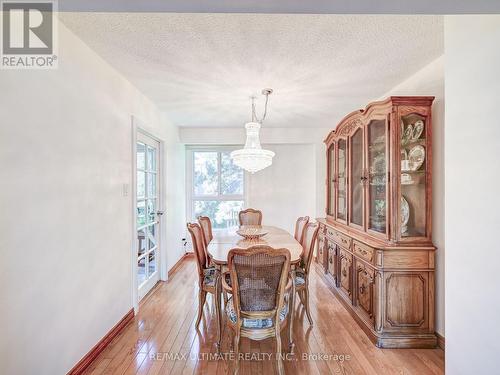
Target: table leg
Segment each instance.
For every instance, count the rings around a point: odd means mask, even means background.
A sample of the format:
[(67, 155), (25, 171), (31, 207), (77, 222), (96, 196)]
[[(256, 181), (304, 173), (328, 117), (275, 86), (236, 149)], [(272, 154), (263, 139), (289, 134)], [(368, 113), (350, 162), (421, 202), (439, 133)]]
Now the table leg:
[(219, 268), (216, 277), (215, 300), (217, 320), (217, 337), (216, 348), (217, 352), (220, 352), (221, 338), (222, 334), (221, 333), (222, 329), (221, 325), (222, 321), (221, 312), (221, 292), (222, 286), (221, 271)]
[(295, 270), (293, 267), (290, 272), (291, 273), (292, 281), (292, 285), (289, 311), (290, 309), (289, 324), (289, 353), (293, 353), (295, 345), (293, 339), (293, 328), (295, 305), (295, 293), (296, 295), (295, 286)]

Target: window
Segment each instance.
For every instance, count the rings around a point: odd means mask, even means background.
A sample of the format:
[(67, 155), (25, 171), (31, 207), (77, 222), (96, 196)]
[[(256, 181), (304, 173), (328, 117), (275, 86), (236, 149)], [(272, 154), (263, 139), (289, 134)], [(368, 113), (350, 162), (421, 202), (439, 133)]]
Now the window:
[(220, 229), (238, 226), (238, 213), (245, 207), (245, 180), (244, 171), (232, 163), (230, 156), (231, 148), (218, 147), (209, 149), (189, 148), (187, 157), (188, 165), (188, 214), (194, 222), (199, 215), (207, 216), (211, 219), (213, 229)]

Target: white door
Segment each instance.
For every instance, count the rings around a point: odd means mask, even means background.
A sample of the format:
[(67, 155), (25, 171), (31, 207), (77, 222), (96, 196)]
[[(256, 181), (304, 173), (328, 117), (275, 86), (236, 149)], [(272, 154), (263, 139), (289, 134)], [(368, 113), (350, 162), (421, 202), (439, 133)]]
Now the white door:
[(159, 209), (160, 205), (160, 176), (158, 171), (160, 171), (159, 142), (141, 133), (137, 133), (136, 156), (137, 175), (136, 198), (136, 209), (137, 231), (136, 235), (138, 300), (141, 300), (157, 282), (159, 279), (159, 234), (160, 220), (162, 213)]

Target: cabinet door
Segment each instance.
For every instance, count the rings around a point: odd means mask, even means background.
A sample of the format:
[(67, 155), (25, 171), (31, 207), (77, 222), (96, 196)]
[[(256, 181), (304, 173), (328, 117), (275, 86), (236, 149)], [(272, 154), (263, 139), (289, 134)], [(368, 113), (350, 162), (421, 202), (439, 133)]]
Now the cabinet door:
[(360, 308), (366, 315), (369, 319), (373, 319), (374, 303), (374, 270), (362, 263), (358, 262), (356, 264), (356, 279), (357, 291), (356, 298), (357, 304)]
[(324, 235), (320, 235), (319, 237), (318, 235), (316, 258), (316, 260), (319, 264), (324, 265), (325, 244), (325, 239)]
[(352, 267), (353, 259), (352, 255), (345, 251), (345, 250), (340, 249), (340, 258), (339, 263), (340, 267), (339, 280), (340, 291), (347, 297), (352, 300)]
[(399, 107), (399, 113), (400, 127), (399, 132), (400, 149), (398, 153), (400, 157), (400, 168), (401, 172), (398, 180), (399, 199), (396, 199), (399, 229), (394, 238), (409, 241), (427, 239), (431, 239), (431, 201), (430, 172), (432, 168), (431, 159), (431, 142), (430, 115), (428, 107)]
[(327, 176), (327, 215), (331, 216), (335, 216), (335, 199), (336, 177), (335, 170), (336, 166), (335, 159), (335, 142), (329, 146), (327, 154), (328, 167)]
[(337, 189), (336, 200), (337, 220), (344, 222), (348, 221), (347, 220), (347, 141), (344, 139), (339, 139), (338, 142), (337, 167)]
[(350, 160), (349, 162), (350, 166), (349, 183), (350, 187), (349, 210), (349, 225), (360, 227), (360, 229), (364, 229), (364, 193), (365, 179), (363, 158), (364, 150), (364, 143), (363, 128), (359, 127), (349, 139)]
[(367, 143), (368, 147), (367, 158), (368, 178), (367, 201), (367, 225), (368, 231), (377, 236), (387, 238), (388, 236), (388, 203), (389, 199), (388, 195), (389, 191), (388, 187), (389, 171), (388, 154), (389, 156), (388, 127), (388, 121), (385, 119), (377, 119), (369, 122), (367, 126)]
[(332, 242), (328, 242), (328, 272), (333, 278), (335, 282), (336, 285), (337, 282), (337, 246)]

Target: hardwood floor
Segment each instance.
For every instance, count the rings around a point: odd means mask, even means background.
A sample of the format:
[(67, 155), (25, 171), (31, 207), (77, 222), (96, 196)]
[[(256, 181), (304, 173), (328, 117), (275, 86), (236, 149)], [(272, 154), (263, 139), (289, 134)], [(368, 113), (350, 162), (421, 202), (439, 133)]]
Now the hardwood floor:
[[(234, 363), (230, 358), (230, 344), (231, 334), (229, 328), (224, 327), (221, 355), (227, 358), (217, 358), (214, 345), (216, 338), (215, 306), (208, 296), (199, 330), (194, 329), (197, 307), (197, 273), (194, 259), (189, 257), (184, 259), (168, 283), (159, 283), (141, 304), (139, 313), (133, 320), (90, 365), (84, 374), (221, 374), (232, 373)], [(313, 273), (311, 281), (311, 311), (315, 325), (310, 327), (304, 310), (297, 300), (294, 333), (296, 347), (294, 356), (285, 361), (286, 373), (294, 374), (444, 374), (444, 352), (440, 349), (379, 349), (374, 346), (337, 299), (328, 289), (321, 275)], [(276, 373), (277, 368), (274, 360), (268, 360), (268, 353), (274, 356), (275, 342), (271, 339), (259, 342), (242, 339), (240, 353), (248, 353), (249, 359), (240, 361), (240, 374), (269, 374)], [(283, 347), (287, 348), (286, 335), (283, 335)], [(305, 359), (309, 355), (317, 357)]]

